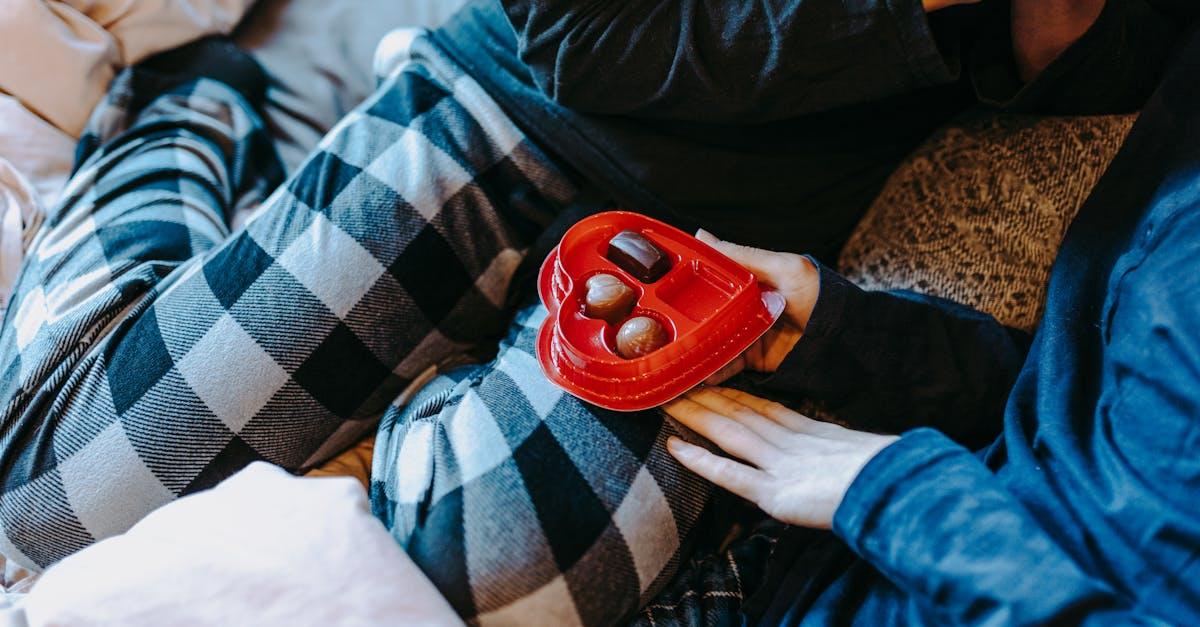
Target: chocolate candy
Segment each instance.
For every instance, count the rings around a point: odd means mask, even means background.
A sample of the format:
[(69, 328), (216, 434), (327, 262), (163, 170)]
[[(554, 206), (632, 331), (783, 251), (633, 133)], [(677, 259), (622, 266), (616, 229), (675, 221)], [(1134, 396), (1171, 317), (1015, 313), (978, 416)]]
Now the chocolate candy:
[(653, 283), (663, 276), (671, 268), (671, 262), (667, 255), (642, 235), (634, 231), (627, 230), (619, 233), (610, 240), (606, 257), (615, 264), (643, 283)]
[(628, 319), (619, 329), (616, 336), (617, 354), (626, 359), (633, 359), (647, 355), (666, 345), (670, 340), (668, 333), (661, 323), (652, 318), (642, 316)]
[(615, 324), (629, 315), (637, 301), (637, 293), (617, 277), (611, 274), (597, 274), (588, 279), (586, 284), (585, 307), (584, 312), (587, 316), (604, 320)]

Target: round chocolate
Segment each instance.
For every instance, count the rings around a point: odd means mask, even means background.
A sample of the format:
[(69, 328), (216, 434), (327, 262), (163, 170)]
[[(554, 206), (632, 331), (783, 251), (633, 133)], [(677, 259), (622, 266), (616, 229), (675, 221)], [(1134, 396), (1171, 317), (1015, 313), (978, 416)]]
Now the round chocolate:
[(615, 324), (629, 315), (637, 301), (637, 293), (617, 277), (610, 274), (597, 274), (588, 279), (586, 284), (587, 290), (585, 297), (585, 315)]
[(666, 345), (670, 340), (667, 330), (655, 319), (643, 316), (628, 319), (619, 329), (616, 336), (617, 354), (626, 359), (633, 359), (647, 355)]

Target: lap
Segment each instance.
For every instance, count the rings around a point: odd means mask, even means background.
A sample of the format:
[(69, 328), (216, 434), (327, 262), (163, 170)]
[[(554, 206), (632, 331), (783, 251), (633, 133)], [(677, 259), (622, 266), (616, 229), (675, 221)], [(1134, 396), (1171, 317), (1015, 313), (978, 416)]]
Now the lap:
[[(76, 190), (34, 246), (10, 320), (0, 335), (0, 369), (12, 376), (0, 382), (5, 433), (0, 434), (0, 547), (31, 565), (45, 566), (99, 538), (122, 532), (151, 510), (180, 495), (210, 486), (261, 458), (293, 470), (310, 466), (371, 429), (389, 401), (430, 366), (479, 343), (496, 341), (510, 315), (504, 308), (508, 282), (530, 241), (575, 192), (570, 180), (514, 126), (486, 94), (422, 39), (422, 51), (334, 130), (291, 180), (267, 199), (261, 214), (228, 239), (223, 215), (250, 179), (242, 175), (247, 156), (222, 149), (260, 130), (260, 122), (244, 102), (227, 89), (213, 89), (211, 112), (187, 110), (200, 121), (183, 128), (176, 112), (151, 105), (132, 125), (153, 140), (132, 144), (130, 133), (109, 138), (71, 186)], [(248, 120), (243, 127), (221, 122), (224, 109)], [(196, 131), (210, 130), (198, 159)]]
[(559, 390), (544, 378), (536, 361), (533, 341), (546, 310), (536, 305), (521, 312), (492, 363), (450, 371), (425, 387), (406, 408), (389, 411), (380, 427), (372, 477), (372, 501), (375, 512), (463, 616), (504, 623), (537, 617), (545, 624), (608, 624), (628, 617), (664, 584), (676, 569), (713, 488), (677, 465), (665, 451), (666, 438), (681, 432), (659, 412), (619, 413), (588, 405)]

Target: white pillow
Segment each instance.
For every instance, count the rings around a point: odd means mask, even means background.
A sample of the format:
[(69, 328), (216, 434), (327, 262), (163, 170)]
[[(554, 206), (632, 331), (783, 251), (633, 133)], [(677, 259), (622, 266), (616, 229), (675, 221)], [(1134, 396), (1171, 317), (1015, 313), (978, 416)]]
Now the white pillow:
[(88, 626), (92, 625), (155, 626), (219, 625), (302, 626), (403, 624), (408, 625), (461, 625), (455, 613), (369, 510), (364, 488), (351, 478), (297, 478), (276, 467), (257, 462), (212, 490), (183, 498), (154, 512), (125, 534), (101, 542), (62, 561), (44, 573), (24, 603), (30, 627), (54, 625)]

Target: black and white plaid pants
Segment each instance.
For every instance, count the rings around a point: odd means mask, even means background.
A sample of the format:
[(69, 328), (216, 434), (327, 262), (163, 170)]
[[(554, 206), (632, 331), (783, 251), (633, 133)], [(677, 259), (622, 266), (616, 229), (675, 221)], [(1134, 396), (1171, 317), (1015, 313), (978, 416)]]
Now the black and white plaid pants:
[[(578, 194), (575, 185), (515, 127), (494, 102), (425, 37), (414, 38), (408, 61), (381, 84), (379, 91), (334, 128), (298, 172), (276, 190), (279, 169), (261, 120), (243, 98), (222, 83), (203, 79), (172, 89), (135, 112), (130, 75), (123, 75), (92, 119), (78, 171), (29, 252), (0, 336), (0, 551), (29, 567), (44, 567), (102, 538), (123, 532), (150, 511), (182, 495), (213, 485), (256, 459), (299, 470), (316, 464), (370, 431), (385, 412), (372, 489), (376, 511), (463, 616), (482, 624), (605, 624), (629, 617), (665, 585), (680, 563), (713, 489), (671, 462), (662, 445), (677, 429), (656, 412), (617, 415), (584, 404), (546, 383), (533, 359), (530, 335), (545, 310), (535, 306), (518, 314), (505, 305), (513, 273), (539, 232)], [(504, 336), (516, 319), (494, 362), (463, 371), (449, 367)], [(241, 231), (230, 233), (230, 217), (239, 207), (262, 202), (260, 213)]]

